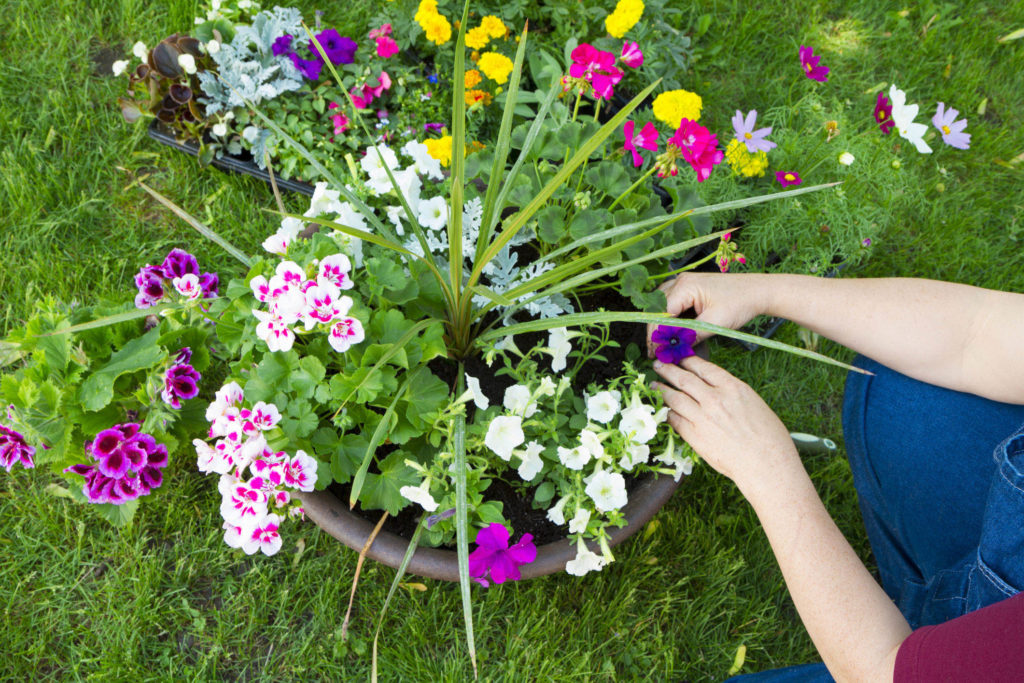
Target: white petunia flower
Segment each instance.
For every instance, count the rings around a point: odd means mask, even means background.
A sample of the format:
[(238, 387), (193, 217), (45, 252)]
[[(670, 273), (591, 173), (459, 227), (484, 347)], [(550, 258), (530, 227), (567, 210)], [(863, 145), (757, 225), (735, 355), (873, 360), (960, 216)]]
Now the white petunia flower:
[(653, 415), (654, 408), (643, 403), (638, 394), (633, 394), (631, 402), (627, 408), (622, 411), (618, 430), (634, 443), (647, 443), (656, 435), (657, 423)]
[(602, 470), (595, 473), (591, 478), (585, 489), (586, 494), (595, 502), (596, 509), (603, 512), (619, 509), (627, 504), (627, 496), (624, 479), (621, 474)]
[(927, 125), (914, 122), (919, 110), (918, 105), (906, 105), (906, 93), (892, 84), (889, 93), (892, 104), (892, 120), (899, 135), (913, 144), (919, 153), (932, 153), (931, 147), (922, 139), (924, 135), (928, 130)]
[(135, 56), (142, 61), (146, 61), (148, 56), (148, 49), (145, 44), (141, 41), (137, 41), (133, 46), (132, 51)]
[(338, 214), (342, 213), (342, 205), (340, 201), (340, 191), (328, 189), (328, 182), (317, 182), (314, 188), (314, 193), (311, 198), (309, 208), (304, 215), (310, 217), (314, 217), (326, 214)]
[(569, 341), (576, 334), (570, 334), (565, 327), (549, 329), (549, 334), (548, 349), (552, 356), (552, 371), (559, 372), (566, 368), (566, 363), (568, 355), (571, 351), (572, 347)]
[(219, 52), (221, 47), (220, 43), (216, 40), (210, 40), (205, 46), (208, 54), (213, 55)]
[(605, 450), (597, 434), (589, 429), (583, 429), (580, 433), (581, 446), (586, 449), (594, 459), (602, 459), (605, 455)]
[(112, 63), (112, 71), (114, 76), (120, 76), (125, 73), (129, 64), (129, 60), (118, 60)]
[(586, 546), (582, 538), (577, 541), (577, 555), (575, 559), (566, 563), (566, 572), (575, 576), (583, 576), (591, 571), (600, 571), (607, 563), (604, 557), (589, 550)]
[(525, 450), (517, 450), (513, 453), (522, 459), (522, 461), (518, 469), (519, 476), (525, 481), (530, 481), (540, 472), (543, 467), (543, 462), (540, 456), (544, 449), (542, 445), (535, 441), (527, 442)]
[[(360, 160), (360, 165), (363, 171), (369, 175), (373, 175), (373, 171), (382, 171), (386, 167), (394, 171), (399, 165), (397, 157), (392, 149), (382, 144), (375, 147), (371, 146), (366, 148), (365, 154)], [(385, 180), (387, 180), (387, 174), (383, 173)]]
[(565, 524), (564, 513), (564, 508), (569, 499), (567, 495), (559, 499), (554, 506), (547, 511), (547, 519), (557, 525), (561, 525)]
[(541, 380), (538, 390), (538, 395), (545, 396), (554, 396), (556, 392), (556, 386), (553, 380), (548, 376), (544, 376)]
[(650, 448), (647, 444), (639, 444), (631, 441), (627, 443), (625, 454), (619, 459), (619, 466), (626, 471), (631, 471), (636, 465), (648, 463)]
[(251, 144), (255, 143), (258, 137), (259, 133), (259, 129), (253, 125), (249, 125), (244, 128), (241, 133), (241, 137), (247, 142)]
[(619, 391), (601, 391), (587, 399), (587, 416), (589, 420), (605, 424), (609, 423), (615, 416), (619, 412), (621, 395)]
[(427, 147), (424, 143), (415, 140), (411, 140), (404, 145), (401, 149), (402, 152), (413, 159), (414, 163), (414, 167), (417, 173), (424, 175), (434, 180), (443, 180), (443, 174), (441, 168), (440, 161), (429, 154)]
[[(422, 182), (417, 174), (411, 167), (407, 169), (395, 172), (394, 175), (399, 191), (404, 198), (410, 209), (415, 215), (420, 202), (420, 195), (422, 187)], [(394, 190), (389, 180), (387, 186), (387, 188), (381, 192), (390, 192)]]
[(522, 385), (515, 385), (507, 388), (504, 395), (503, 404), (506, 410), (514, 414), (519, 415), (525, 418), (530, 418), (536, 413), (538, 408), (536, 402), (530, 400), (531, 394), (529, 387)]
[(196, 73), (197, 69), (194, 57), (191, 54), (185, 53), (183, 54), (179, 54), (178, 59), (179, 66), (186, 72), (184, 73), (191, 75)]
[(488, 397), (481, 390), (479, 379), (471, 376), (466, 373), (465, 376), (468, 389), (473, 393), (473, 401), (477, 408), (484, 410), (488, 408), (490, 404)]
[[(407, 217), (403, 207), (395, 205), (397, 206), (390, 206), (386, 208), (386, 214), (389, 221), (395, 226), (396, 232), (399, 236), (404, 236), (404, 227), (401, 221)], [(415, 211), (413, 215), (415, 216)]]
[(557, 449), (559, 459), (565, 467), (574, 470), (581, 470), (591, 460), (591, 452), (581, 445), (570, 450), (559, 445)]
[(578, 508), (574, 517), (569, 523), (569, 534), (585, 533), (591, 517), (591, 511), (585, 508), (581, 507)]
[(693, 460), (688, 456), (683, 456), (682, 450), (675, 448), (673, 435), (670, 433), (667, 447), (664, 452), (654, 457), (654, 460), (676, 469), (673, 475), (674, 481), (679, 481), (682, 475), (691, 475), (693, 467)]
[(448, 206), (446, 200), (443, 196), (433, 197), (433, 198), (421, 201), (417, 209), (417, 215), (420, 225), (425, 228), (432, 230), (441, 230), (447, 227), (448, 221)]
[(506, 462), (510, 461), (513, 449), (522, 444), (526, 440), (522, 428), (522, 418), (517, 416), (499, 416), (492, 419), (485, 437), (485, 445)]
[(418, 504), (427, 512), (432, 512), (437, 509), (438, 505), (429, 492), (430, 479), (425, 479), (419, 487), (408, 486), (400, 487), (399, 494), (411, 502)]

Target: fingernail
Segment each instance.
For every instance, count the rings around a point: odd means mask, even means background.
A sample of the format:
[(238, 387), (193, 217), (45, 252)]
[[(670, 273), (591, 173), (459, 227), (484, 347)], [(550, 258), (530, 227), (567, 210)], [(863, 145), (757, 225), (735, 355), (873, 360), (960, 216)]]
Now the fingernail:
[(653, 364), (654, 369), (660, 369), (663, 365), (661, 361), (659, 360), (655, 360)]
[(656, 390), (660, 388), (661, 385), (657, 382), (652, 382), (650, 385), (651, 388)]

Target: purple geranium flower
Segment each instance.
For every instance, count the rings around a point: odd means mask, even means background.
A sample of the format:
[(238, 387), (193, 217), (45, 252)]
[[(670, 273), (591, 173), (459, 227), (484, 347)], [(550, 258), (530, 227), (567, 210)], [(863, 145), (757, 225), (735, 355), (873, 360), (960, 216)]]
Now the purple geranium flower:
[(825, 83), (828, 79), (827, 76), (830, 70), (828, 67), (819, 65), (822, 56), (813, 55), (813, 48), (806, 46), (800, 46), (799, 51), (800, 60), (805, 72), (805, 75), (810, 79)]
[(732, 120), (736, 139), (745, 144), (748, 152), (753, 153), (758, 151), (767, 152), (776, 147), (776, 143), (766, 140), (767, 136), (771, 134), (772, 127), (763, 128), (755, 130), (757, 111), (752, 109), (745, 117), (738, 109)]
[(114, 426), (100, 432), (93, 441), (85, 444), (85, 450), (95, 464), (77, 464), (63, 470), (81, 475), (85, 478), (83, 492), (90, 502), (120, 504), (149, 493), (162, 484), (162, 474), (160, 470), (167, 466), (168, 456), (166, 446), (158, 443), (151, 435), (139, 432), (139, 424), (127, 423)]
[(955, 120), (959, 113), (955, 108), (945, 109), (944, 102), (938, 102), (936, 114), (932, 118), (933, 125), (941, 132), (943, 141), (948, 145), (960, 149), (968, 149), (971, 135), (963, 132), (967, 124), (967, 119)]
[[(357, 43), (350, 38), (342, 36), (334, 29), (327, 29), (315, 35), (317, 41), (322, 47), (326, 55), (333, 65), (351, 64), (354, 60), (354, 55), (357, 49)], [(315, 47), (311, 43), (311, 49)]]
[(166, 372), (164, 379), (164, 387), (161, 393), (162, 400), (174, 409), (180, 409), (181, 405), (180, 401), (191, 399), (198, 395), (198, 383), (201, 378), (201, 374), (188, 364), (179, 364), (171, 366)]
[(183, 364), (190, 363), (192, 356), (192, 352), (190, 347), (182, 347), (176, 355), (174, 361), (177, 364)]
[(162, 268), (146, 264), (135, 277), (135, 283), (139, 290), (135, 299), (136, 308), (147, 308), (151, 307), (163, 299), (166, 293), (164, 277), (155, 273), (162, 272)]
[(199, 277), (199, 285), (203, 292), (203, 298), (212, 298), (217, 296), (219, 292), (219, 277), (217, 273), (209, 272), (207, 273), (202, 273)]
[(293, 36), (289, 34), (284, 34), (276, 39), (272, 45), (272, 53), (276, 56), (286, 55), (293, 51), (291, 49), (291, 44), (293, 40)]
[(165, 278), (171, 280), (190, 274), (194, 275), (198, 277), (201, 273), (196, 258), (189, 253), (176, 247), (169, 252), (161, 267)]
[(652, 342), (658, 345), (655, 351), (656, 359), (664, 363), (677, 364), (687, 357), (695, 355), (693, 346), (696, 341), (696, 332), (691, 329), (681, 327), (661, 325), (656, 328), (651, 337)]
[(0, 465), (10, 472), (15, 462), (20, 462), (23, 467), (27, 469), (34, 467), (35, 448), (27, 444), (22, 434), (10, 428), (0, 425)]
[(493, 523), (478, 532), (476, 539), (477, 547), (468, 558), (470, 576), (486, 587), (490, 584), (485, 577), (489, 574), (492, 581), (497, 584), (510, 580), (516, 581), (522, 578), (518, 567), (536, 560), (537, 550), (531, 534), (524, 534), (518, 543), (509, 548), (509, 533), (503, 524)]

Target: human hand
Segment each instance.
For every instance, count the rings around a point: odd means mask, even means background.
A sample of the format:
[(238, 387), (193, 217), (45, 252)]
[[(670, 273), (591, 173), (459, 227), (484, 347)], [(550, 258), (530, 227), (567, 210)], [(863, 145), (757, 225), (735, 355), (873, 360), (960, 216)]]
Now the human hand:
[[(756, 316), (766, 312), (765, 281), (763, 276), (747, 274), (683, 273), (674, 279), (665, 282), (659, 287), (667, 296), (667, 312), (673, 316), (678, 316), (684, 312), (692, 309), (697, 320), (733, 329), (740, 328)], [(657, 325), (649, 324), (647, 333), (649, 358), (654, 358), (655, 345), (649, 341)], [(711, 333), (697, 331), (697, 342), (707, 339)]]
[(683, 359), (680, 367), (659, 362), (654, 362), (654, 369), (666, 382), (656, 384), (670, 409), (667, 420), (696, 453), (717, 471), (733, 480), (747, 496), (759, 486), (771, 485), (785, 469), (802, 466), (787, 429), (775, 414), (752, 388), (723, 369), (696, 356)]

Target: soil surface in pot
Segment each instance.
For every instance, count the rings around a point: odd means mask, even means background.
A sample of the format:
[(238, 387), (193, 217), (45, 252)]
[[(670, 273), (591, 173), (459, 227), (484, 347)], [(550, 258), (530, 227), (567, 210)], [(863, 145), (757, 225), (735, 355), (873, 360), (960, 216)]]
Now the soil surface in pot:
[[(534, 509), (532, 504), (534, 487), (527, 488), (525, 495), (505, 481), (495, 477), (484, 493), (486, 499), (500, 501), (503, 505), (503, 513), (515, 531), (513, 543), (525, 532), (533, 535), (535, 544), (540, 545), (564, 539), (568, 533), (567, 525), (556, 525), (547, 519), (546, 509)], [(589, 360), (578, 372), (572, 384), (572, 392), (581, 397), (590, 383), (603, 385), (622, 374), (622, 364), (626, 359), (626, 349), (632, 344), (637, 345), (646, 359), (646, 325), (620, 322), (611, 324), (610, 338), (618, 342), (621, 346), (602, 350), (607, 362)], [(514, 383), (507, 375), (496, 376), (495, 372), (503, 367), (498, 360), (490, 368), (478, 356), (466, 360), (465, 369), (468, 374), (479, 379), (483, 393), (494, 403), (500, 403), (506, 389)], [(610, 311), (636, 311), (632, 303), (613, 289), (609, 288), (590, 293), (579, 300), (578, 310), (596, 311), (600, 308)], [(382, 529), (410, 539), (422, 513), (418, 506), (412, 505), (405, 508), (399, 515), (386, 520)], [(457, 364), (447, 359), (437, 359), (428, 366), (438, 377), (452, 386), (456, 383)], [(516, 336), (516, 345), (522, 349), (531, 348), (538, 343), (546, 342), (547, 333), (530, 333)], [(357, 506), (353, 512), (375, 524), (383, 513), (379, 510), (363, 510)], [(328, 489), (342, 500), (348, 500), (350, 486), (333, 484)], [(638, 482), (637, 478), (626, 475), (626, 491), (631, 494)], [(471, 402), (468, 406), (470, 420), (475, 407)]]

